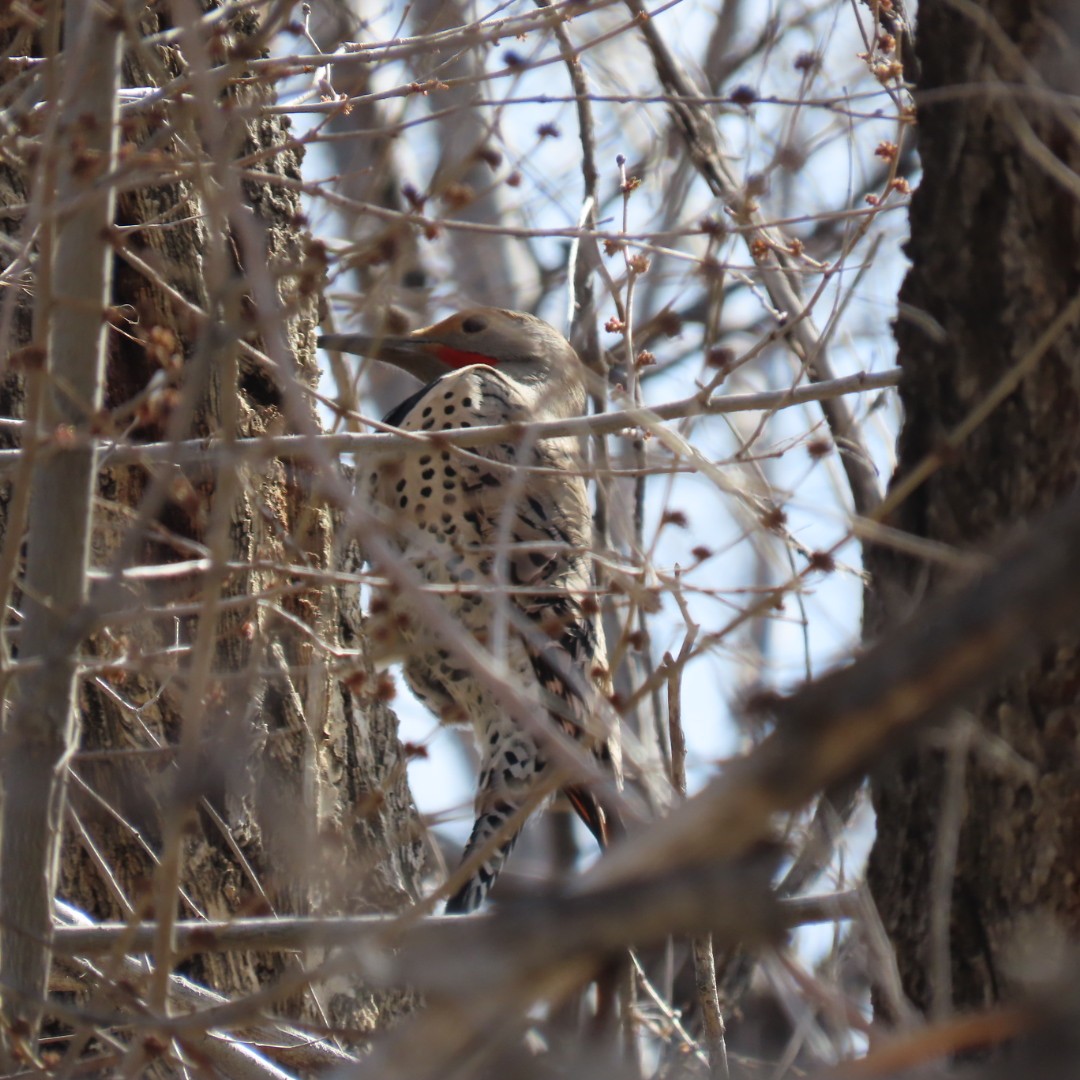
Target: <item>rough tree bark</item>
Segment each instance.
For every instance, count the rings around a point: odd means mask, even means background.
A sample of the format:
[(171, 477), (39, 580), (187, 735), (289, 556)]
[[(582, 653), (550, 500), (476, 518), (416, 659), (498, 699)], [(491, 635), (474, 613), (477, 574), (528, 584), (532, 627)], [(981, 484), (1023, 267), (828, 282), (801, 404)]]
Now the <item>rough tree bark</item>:
[[(929, 456), (937, 468), (896, 510), (891, 524), (961, 550), (986, 548), (999, 535), (1072, 491), (1080, 472), (1080, 321), (1076, 312), (1080, 264), (1080, 155), (1074, 115), (1057, 107), (1045, 91), (1078, 92), (1080, 29), (1072, 5), (1011, 0), (925, 0), (919, 5), (918, 50), (922, 71), (918, 94), (918, 133), (925, 176), (912, 201), (910, 259), (897, 327), (906, 415), (893, 491)], [(1031, 931), (1057, 927), (1075, 935), (1080, 925), (1075, 882), (1080, 838), (1080, 762), (1076, 753), (1080, 651), (1076, 638), (1062, 641), (1021, 677), (1004, 683), (971, 705), (980, 727), (970, 747), (924, 746), (877, 775), (873, 784), (878, 832), (869, 867), (870, 886), (896, 949), (904, 990), (919, 1008), (940, 1014), (996, 1001), (1017, 990), (1017, 958)], [(873, 633), (907, 614), (926, 594), (949, 586), (949, 572), (879, 548), (868, 559), (875, 585), (867, 607), (867, 630)], [(1010, 391), (964, 438), (949, 436), (1000, 389)], [(963, 802), (958, 830), (943, 826), (943, 804), (956, 783)], [(1004, 740), (1017, 756), (981, 753), (989, 738)], [(1002, 383), (1023, 369), (1018, 386)]]
[[(180, 916), (398, 910), (414, 901), (425, 862), (423, 831), (409, 795), (396, 719), (373, 691), (355, 588), (307, 577), (304, 589), (288, 570), (357, 569), (354, 545), (336, 540), (337, 509), (320, 500), (308, 466), (280, 464), (242, 473), (230, 487), (228, 573), (193, 574), (186, 588), (152, 585), (130, 597), (135, 614), (90, 638), (83, 650), (97, 671), (81, 681), (80, 741), (71, 763), (70, 803), (60, 871), (60, 896), (100, 920), (148, 916), (166, 817), (174, 804), (187, 672), (169, 659), (169, 648), (195, 641), (205, 589), (221, 587), (223, 598), (252, 600), (218, 610), (211, 693), (204, 702), (195, 819), (183, 839)], [(246, 183), (221, 245), (233, 262), (220, 292), (207, 282), (208, 254), (216, 242), (205, 177), (222, 145), (286, 180), (298, 179), (301, 154), (289, 145), (288, 121), (239, 115), (268, 93), (254, 83), (219, 99), (226, 137), (209, 147), (198, 111), (174, 105), (124, 121), (122, 158), (128, 175), (165, 177), (202, 152), (204, 175), (125, 186), (120, 195), (106, 407), (136, 439), (222, 435), (230, 414), (238, 437), (289, 429), (279, 373), (240, 351), (237, 368), (225, 359), (244, 342), (262, 349), (265, 320), (281, 320), (300, 384), (315, 388), (314, 337), (321, 256), (302, 231), (298, 195), (285, 185)], [(224, 472), (209, 467), (162, 475), (151, 467), (111, 467), (100, 474), (91, 562), (101, 570), (190, 560), (202, 550)], [(376, 994), (338, 982), (332, 995), (305, 995), (284, 1011), (360, 1035), (383, 1026), (412, 1000), (405, 994)], [(184, 973), (224, 993), (251, 991), (299, 962), (279, 954), (207, 954), (184, 963)], [(165, 45), (128, 51), (123, 75), (128, 86), (161, 85), (198, 65), (179, 37)], [(215, 63), (261, 54), (267, 43), (256, 16), (240, 15), (213, 42)], [(250, 277), (270, 273), (276, 294), (276, 310), (256, 312)], [(11, 168), (0, 191), (9, 204), (24, 201), (26, 180)], [(236, 234), (237, 214), (252, 215), (260, 251)], [(166, 14), (145, 14), (142, 34), (169, 30)], [(197, 383), (192, 416), (182, 421), (184, 387)], [(8, 355), (26, 334), (19, 321), (4, 343)], [(164, 372), (176, 391), (144, 393)], [(18, 382), (8, 367), (7, 401), (18, 405)]]

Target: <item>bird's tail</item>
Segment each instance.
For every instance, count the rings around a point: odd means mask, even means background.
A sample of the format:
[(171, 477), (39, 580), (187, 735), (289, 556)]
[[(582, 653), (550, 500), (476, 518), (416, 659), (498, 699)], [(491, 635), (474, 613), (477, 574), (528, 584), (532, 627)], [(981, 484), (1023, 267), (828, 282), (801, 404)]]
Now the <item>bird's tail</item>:
[(447, 914), (467, 914), (479, 908), (486, 898), (513, 848), (521, 828), (520, 821), (515, 826), (507, 823), (517, 815), (519, 807), (506, 800), (498, 800), (488, 809), (479, 813), (461, 860), (466, 863), (475, 852), (486, 848), (497, 834), (502, 837), (492, 852), (480, 865), (469, 878), (448, 900), (445, 909)]
[[(469, 878), (448, 900), (445, 909), (447, 914), (467, 914), (479, 908), (488, 895), (512, 850), (523, 825), (522, 803), (504, 794), (479, 812), (462, 858), (463, 863), (468, 862), (475, 852), (491, 847), (494, 837), (499, 837), (491, 852)], [(562, 789), (570, 804), (593, 834), (603, 850), (625, 831), (616, 809), (608, 805), (589, 788), (582, 786), (569, 786)]]
[(601, 848), (606, 849), (625, 832), (622, 821), (617, 809), (587, 787), (577, 785), (564, 787), (562, 791), (573, 809), (590, 831)]
[[(513, 848), (526, 818), (542, 794), (537, 785), (549, 767), (532, 736), (518, 728), (507, 725), (487, 732), (479, 779), (475, 821), (462, 861), (467, 863), (479, 852), (485, 852), (484, 860), (447, 902), (447, 914), (463, 914), (476, 910), (486, 899)], [(616, 809), (603, 797), (602, 785), (571, 784), (563, 788), (564, 795), (604, 848), (623, 831)], [(606, 743), (597, 755), (605, 765), (611, 765)]]

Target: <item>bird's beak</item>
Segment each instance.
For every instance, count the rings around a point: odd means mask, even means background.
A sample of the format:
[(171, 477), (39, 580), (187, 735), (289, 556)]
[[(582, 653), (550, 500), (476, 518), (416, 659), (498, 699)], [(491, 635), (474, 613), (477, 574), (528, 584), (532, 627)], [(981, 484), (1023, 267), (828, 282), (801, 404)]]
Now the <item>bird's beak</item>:
[(434, 351), (439, 345), (428, 337), (432, 328), (424, 328), (407, 335), (384, 335), (376, 337), (362, 334), (337, 334), (323, 335), (318, 338), (318, 345), (323, 348), (367, 357), (395, 365), (425, 383), (432, 381), (447, 373), (449, 367)]

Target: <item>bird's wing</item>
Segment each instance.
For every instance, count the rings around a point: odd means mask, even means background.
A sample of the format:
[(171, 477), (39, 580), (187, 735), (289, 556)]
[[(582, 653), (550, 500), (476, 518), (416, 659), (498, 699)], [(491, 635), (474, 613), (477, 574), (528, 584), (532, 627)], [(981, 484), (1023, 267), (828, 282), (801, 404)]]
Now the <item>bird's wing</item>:
[[(613, 770), (611, 740), (598, 715), (599, 693), (609, 682), (598, 605), (590, 591), (594, 578), (592, 570), (593, 522), (579, 445), (576, 439), (554, 439), (534, 443), (507, 443), (479, 449), (478, 454), (500, 466), (496, 482), (481, 467), (465, 489), (475, 498), (485, 540), (498, 550), (501, 540), (506, 547), (506, 578), (519, 589), (535, 586), (541, 591), (534, 595), (519, 591), (513, 595), (515, 608), (523, 614), (522, 638), (553, 719), (565, 733), (589, 746), (598, 759)], [(601, 845), (607, 844), (614, 826), (613, 816), (589, 788), (572, 784), (563, 790), (576, 811)], [(516, 412), (516, 388), (481, 372), (485, 398), (501, 414)], [(521, 403), (521, 411), (538, 412)]]
[(382, 419), (383, 423), (397, 427), (402, 426), (414, 408), (441, 380), (441, 378), (430, 382), (395, 406)]

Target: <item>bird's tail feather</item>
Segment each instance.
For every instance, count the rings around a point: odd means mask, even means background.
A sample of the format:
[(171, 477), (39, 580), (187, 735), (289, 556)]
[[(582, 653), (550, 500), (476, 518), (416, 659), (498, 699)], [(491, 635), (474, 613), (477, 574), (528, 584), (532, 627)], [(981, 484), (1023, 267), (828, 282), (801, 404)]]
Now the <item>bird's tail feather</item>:
[(589, 788), (581, 786), (568, 786), (563, 788), (563, 793), (577, 814), (588, 828), (602, 849), (605, 849), (625, 831), (621, 819), (616, 811), (608, 805)]
[[(513, 848), (521, 827), (519, 823), (493, 851), (462, 886), (447, 900), (446, 914), (467, 914), (479, 908), (486, 898)], [(477, 818), (463, 855), (462, 862), (467, 862), (473, 853), (486, 847), (496, 834), (506, 833), (512, 827), (506, 824), (515, 815), (518, 808), (502, 801)]]

